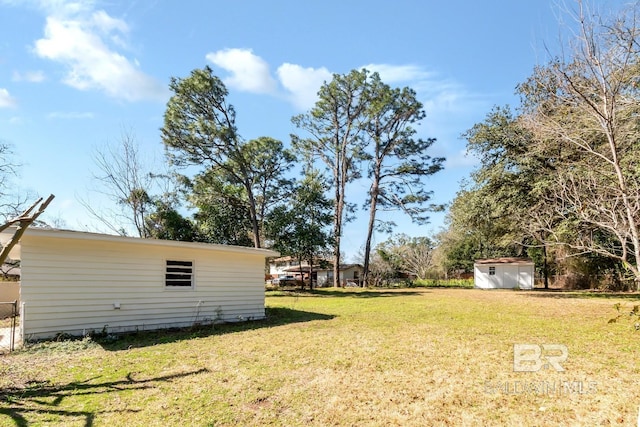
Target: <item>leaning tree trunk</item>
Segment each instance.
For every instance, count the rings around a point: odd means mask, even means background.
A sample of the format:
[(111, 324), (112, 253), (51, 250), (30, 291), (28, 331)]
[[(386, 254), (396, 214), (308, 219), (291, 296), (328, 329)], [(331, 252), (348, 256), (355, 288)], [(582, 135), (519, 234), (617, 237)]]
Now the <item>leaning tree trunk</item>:
[(334, 236), (335, 241), (334, 246), (333, 273), (334, 277), (333, 283), (334, 281), (334, 287), (339, 287), (340, 283), (339, 270), (341, 258), (340, 253), (340, 237), (341, 221), (337, 221), (334, 228)]
[(544, 284), (544, 288), (547, 289), (549, 288), (549, 283), (548, 278), (549, 272), (548, 267), (547, 250), (546, 243), (543, 243), (543, 268)]
[(340, 252), (341, 244), (342, 221), (344, 205), (343, 192), (339, 185), (337, 186), (335, 191), (336, 203), (336, 207), (334, 219), (334, 261), (333, 263), (334, 287), (340, 287), (340, 282), (339, 270), (341, 258)]
[(303, 258), (301, 256), (298, 260), (299, 266), (299, 272), (301, 280), (301, 287), (303, 291), (305, 289), (304, 278), (304, 274), (303, 270), (302, 263)]
[(363, 282), (363, 287), (368, 286), (369, 274), (369, 270), (371, 247), (374, 226), (377, 207), (378, 195), (378, 181), (376, 180), (372, 185), (371, 194), (371, 198), (369, 215), (369, 221), (367, 233), (367, 237), (365, 245), (364, 261)]
[(308, 263), (309, 261), (309, 278), (310, 290), (313, 290), (313, 254), (311, 254)]
[(0, 227), (0, 232), (1, 232), (13, 225), (18, 224), (16, 230), (11, 238), (0, 251), (0, 266), (6, 260), (11, 250), (19, 241), (21, 237), (29, 226), (44, 212), (46, 208), (55, 196), (52, 193), (47, 199), (47, 200), (40, 205), (37, 211), (32, 214), (31, 213), (42, 200), (41, 197), (20, 215), (8, 221)]
[(249, 210), (251, 218), (250, 218), (252, 226), (254, 246), (256, 248), (261, 248), (260, 233), (260, 229), (257, 215), (256, 202), (251, 186), (249, 182), (245, 182), (245, 190), (246, 188), (249, 204)]

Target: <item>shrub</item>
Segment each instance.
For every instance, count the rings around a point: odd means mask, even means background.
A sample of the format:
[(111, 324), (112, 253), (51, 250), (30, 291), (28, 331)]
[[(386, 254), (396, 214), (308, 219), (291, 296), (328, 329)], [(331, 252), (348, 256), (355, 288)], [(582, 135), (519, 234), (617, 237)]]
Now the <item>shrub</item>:
[(432, 287), (441, 288), (474, 288), (474, 281), (471, 277), (471, 279), (417, 279), (412, 282), (415, 287), (423, 287), (428, 288)]

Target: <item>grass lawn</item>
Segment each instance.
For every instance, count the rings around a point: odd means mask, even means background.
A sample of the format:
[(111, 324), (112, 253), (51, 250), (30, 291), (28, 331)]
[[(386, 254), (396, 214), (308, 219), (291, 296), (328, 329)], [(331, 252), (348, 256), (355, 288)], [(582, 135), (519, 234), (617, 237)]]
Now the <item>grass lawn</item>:
[[(238, 325), (220, 325), (206, 330), (139, 334), (100, 344), (87, 340), (35, 345), (28, 349), (0, 357), (0, 425), (131, 426), (217, 425), (348, 426), (474, 426), (637, 425), (640, 405), (640, 334), (627, 319), (607, 324), (617, 314), (613, 307), (617, 301), (628, 307), (640, 303), (639, 296), (595, 297), (582, 294), (454, 289), (403, 289), (399, 290), (323, 290), (312, 293), (270, 293), (267, 298), (269, 320)], [(569, 350), (567, 359), (558, 363), (565, 370), (561, 373), (548, 363), (535, 372), (514, 372), (514, 344), (562, 344)]]

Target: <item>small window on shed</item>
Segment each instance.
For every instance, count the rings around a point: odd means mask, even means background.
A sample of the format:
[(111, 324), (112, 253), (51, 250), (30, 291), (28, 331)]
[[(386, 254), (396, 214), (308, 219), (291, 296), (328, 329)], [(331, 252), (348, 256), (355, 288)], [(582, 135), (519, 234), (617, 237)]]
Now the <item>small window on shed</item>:
[(166, 263), (165, 286), (167, 287), (186, 288), (193, 287), (193, 261), (187, 261), (167, 260)]
[(496, 267), (494, 266), (490, 266), (489, 269), (489, 275), (495, 275), (496, 273)]

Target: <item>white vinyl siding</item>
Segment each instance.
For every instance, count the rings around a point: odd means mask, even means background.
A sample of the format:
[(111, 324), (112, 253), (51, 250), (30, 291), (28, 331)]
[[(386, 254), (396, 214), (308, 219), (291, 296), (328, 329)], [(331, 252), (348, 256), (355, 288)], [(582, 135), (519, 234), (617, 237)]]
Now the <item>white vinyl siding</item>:
[[(51, 233), (34, 233), (23, 236), (21, 243), (22, 275), (21, 300), (25, 305), (25, 315), (23, 319), (25, 338), (47, 338), (62, 332), (78, 335), (93, 330), (121, 331), (153, 329), (219, 321), (234, 321), (264, 318), (264, 259), (271, 251), (226, 249), (222, 246), (190, 244), (163, 243), (159, 241), (141, 242), (137, 239), (114, 239), (68, 238), (73, 232), (63, 233), (64, 238), (58, 238)], [(166, 291), (166, 260), (190, 260), (193, 264), (192, 286), (189, 292)]]

